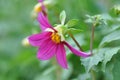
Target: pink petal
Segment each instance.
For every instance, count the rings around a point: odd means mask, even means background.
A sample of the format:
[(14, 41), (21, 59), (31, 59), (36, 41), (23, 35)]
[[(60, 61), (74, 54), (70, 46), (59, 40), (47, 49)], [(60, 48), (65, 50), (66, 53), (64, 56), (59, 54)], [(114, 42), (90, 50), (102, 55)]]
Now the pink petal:
[(66, 42), (63, 43), (75, 54), (75, 55), (85, 57), (91, 56), (91, 54), (87, 54), (87, 53), (81, 51), (74, 48)]
[(57, 45), (50, 40), (49, 41), (42, 45), (39, 49), (37, 55), (38, 59), (43, 60), (47, 60), (53, 57), (56, 52), (57, 46)]
[(38, 0), (38, 2), (43, 2), (45, 0)]
[(58, 44), (58, 46), (56, 56), (57, 61), (59, 64), (60, 65), (64, 68), (67, 69), (68, 68), (67, 65), (66, 54), (65, 49), (63, 43), (62, 43)]
[(46, 9), (45, 5), (43, 3), (44, 0), (38, 0), (38, 3), (39, 1), (42, 5), (42, 10), (45, 11)]
[(38, 14), (38, 18), (37, 19), (40, 24), (41, 28), (41, 30), (45, 30), (47, 28), (52, 28), (52, 27), (48, 20), (47, 16), (46, 16), (41, 12), (39, 13)]
[(29, 37), (28, 39), (31, 45), (34, 46), (39, 46), (45, 41), (49, 39), (50, 39), (50, 35), (53, 33), (50, 32), (42, 32), (44, 33), (34, 34), (30, 36)]

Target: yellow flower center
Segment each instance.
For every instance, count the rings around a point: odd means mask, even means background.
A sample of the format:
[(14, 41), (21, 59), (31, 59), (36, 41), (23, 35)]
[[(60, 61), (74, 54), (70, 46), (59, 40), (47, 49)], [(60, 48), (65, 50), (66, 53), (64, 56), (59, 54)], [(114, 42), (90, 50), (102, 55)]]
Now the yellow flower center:
[(56, 43), (57, 44), (61, 42), (61, 38), (59, 34), (54, 32), (53, 32), (51, 36), (52, 41)]
[(37, 3), (39, 4), (35, 5), (34, 9), (35, 13), (36, 11), (37, 13), (42, 11), (42, 4), (41, 3)]

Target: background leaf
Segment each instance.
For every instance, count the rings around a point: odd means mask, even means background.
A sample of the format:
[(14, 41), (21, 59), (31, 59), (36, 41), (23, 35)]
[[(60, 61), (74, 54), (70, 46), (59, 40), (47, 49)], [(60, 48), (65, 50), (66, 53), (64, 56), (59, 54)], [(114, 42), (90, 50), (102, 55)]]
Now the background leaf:
[[(120, 0), (49, 0), (45, 0), (47, 5), (47, 1), (48, 1), (47, 10), (49, 20), (52, 25), (61, 23), (60, 22), (59, 16), (60, 12), (64, 9), (66, 11), (67, 15), (66, 21), (68, 21), (72, 19), (77, 19), (79, 20), (78, 24), (73, 26), (76, 29), (71, 29), (72, 33), (76, 39), (80, 44), (85, 52), (89, 50), (89, 46), (91, 30), (90, 25), (85, 23), (86, 16), (84, 15), (88, 14), (93, 16), (97, 14), (104, 14), (106, 15), (102, 18), (106, 18), (110, 17), (107, 20), (108, 25), (106, 26), (101, 25), (100, 27), (96, 27), (95, 32), (94, 44), (95, 54), (89, 58), (85, 58), (82, 62), (87, 67), (84, 67), (81, 63), (80, 57), (77, 56), (71, 53), (69, 49), (66, 49), (67, 59), (68, 63), (68, 70), (65, 70), (60, 67), (59, 69), (55, 69), (59, 66), (58, 65), (55, 61), (57, 60), (40, 61), (42, 60), (37, 59), (36, 55), (37, 53), (37, 48), (30, 46), (26, 47), (21, 44), (23, 39), (31, 35), (35, 32), (36, 33), (40, 32), (39, 24), (32, 13), (34, 6), (39, 2), (36, 0), (22, 0), (24, 1), (18, 0), (0, 0), (0, 80), (58, 80), (56, 79), (65, 80), (77, 80), (84, 79), (93, 80), (92, 78), (92, 74), (90, 71), (87, 75), (85, 68), (88, 70), (89, 69), (94, 69), (95, 73), (96, 80), (112, 80), (113, 75), (114, 76), (114, 80), (120, 79), (119, 76), (119, 56), (120, 56), (116, 49), (120, 47), (119, 37), (120, 23), (120, 18), (119, 16), (115, 16), (111, 9), (112, 6), (116, 4), (120, 3)], [(117, 34), (109, 36), (109, 38), (103, 42), (101, 46), (99, 47), (101, 49), (97, 51), (99, 45), (102, 39), (106, 36), (116, 32), (117, 30), (118, 32)], [(68, 38), (65, 40), (75, 48), (78, 49), (76, 45), (70, 37)], [(63, 13), (61, 18), (62, 24), (64, 24), (66, 15)], [(104, 72), (102, 71), (103, 63), (104, 59), (105, 61), (106, 67), (105, 65), (105, 70)], [(107, 41), (112, 38), (107, 46), (105, 45)], [(57, 70), (58, 70), (62, 71), (58, 75), (57, 77)], [(77, 21), (73, 21), (71, 25), (76, 24)], [(84, 30), (80, 33), (79, 30)], [(104, 48), (101, 48), (102, 46), (103, 44)], [(117, 41), (115, 40), (113, 39), (117, 39)], [(105, 56), (107, 57), (105, 60)], [(110, 67), (109, 69), (109, 65), (111, 65)], [(116, 36), (116, 38), (113, 37)]]
[(101, 41), (99, 46), (101, 47), (105, 45), (107, 43), (109, 43), (116, 40), (120, 40), (120, 30), (116, 31), (115, 31), (111, 33), (104, 37), (102, 41)]
[(120, 49), (120, 47), (116, 47), (114, 48), (105, 48), (98, 50), (94, 50), (94, 52), (93, 56), (87, 58), (83, 58), (81, 59), (82, 63), (85, 67), (85, 68), (88, 73), (93, 66), (94, 69), (94, 66), (99, 65), (97, 64), (101, 62), (102, 64), (102, 70), (105, 71), (106, 65), (112, 58), (116, 53), (117, 55), (117, 53)]
[(120, 47), (115, 47), (117, 48), (113, 47), (115, 48), (110, 48), (107, 50), (106, 51), (104, 56), (103, 65), (103, 71), (105, 71), (106, 65), (106, 63), (110, 61), (115, 54), (117, 54), (120, 49)]
[(81, 59), (82, 63), (84, 66), (87, 72), (89, 72), (92, 67), (96, 65), (104, 59), (104, 53), (106, 49), (103, 49), (99, 50), (98, 54), (97, 51), (98, 50), (94, 50), (93, 54), (94, 52), (95, 54), (94, 53), (91, 57), (85, 58), (83, 58)]
[(119, 80), (120, 78), (120, 74), (119, 76), (120, 70), (120, 59), (119, 55), (120, 57), (120, 53), (119, 51), (117, 55), (115, 55), (114, 60), (115, 58), (114, 64), (113, 71), (112, 69), (113, 76), (113, 80)]

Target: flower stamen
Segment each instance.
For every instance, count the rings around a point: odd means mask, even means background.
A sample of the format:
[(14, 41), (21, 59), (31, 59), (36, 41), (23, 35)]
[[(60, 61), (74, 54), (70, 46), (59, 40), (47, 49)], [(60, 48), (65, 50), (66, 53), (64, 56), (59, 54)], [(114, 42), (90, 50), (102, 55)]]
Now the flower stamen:
[(37, 13), (42, 11), (42, 4), (41, 3), (37, 3), (39, 4), (35, 5), (34, 9), (35, 13), (36, 11)]
[(56, 43), (57, 44), (61, 42), (61, 38), (59, 34), (54, 32), (55, 33), (52, 33), (51, 37), (52, 41)]

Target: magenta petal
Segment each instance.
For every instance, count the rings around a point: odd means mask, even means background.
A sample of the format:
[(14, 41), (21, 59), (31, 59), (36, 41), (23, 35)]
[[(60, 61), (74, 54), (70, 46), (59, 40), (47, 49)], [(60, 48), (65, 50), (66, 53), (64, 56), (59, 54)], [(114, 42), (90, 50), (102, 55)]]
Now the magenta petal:
[(81, 51), (74, 48), (66, 42), (63, 43), (75, 54), (75, 55), (85, 57), (91, 56), (91, 54), (87, 54), (87, 53)]
[(43, 2), (45, 0), (38, 0), (38, 2)]
[(58, 45), (56, 56), (57, 61), (59, 64), (60, 65), (64, 68), (67, 69), (68, 68), (67, 65), (66, 54), (64, 46), (65, 45), (61, 43), (59, 44)]
[(48, 41), (43, 45), (39, 48), (37, 55), (38, 59), (43, 60), (47, 60), (53, 57), (56, 52), (57, 47), (56, 44), (49, 40), (50, 41)]
[(44, 33), (34, 34), (30, 36), (29, 37), (28, 39), (31, 45), (34, 46), (40, 46), (44, 41), (49, 39), (51, 34), (51, 32), (42, 32)]
[(43, 3), (45, 1), (43, 0), (38, 0), (38, 3), (39, 1), (42, 5), (42, 10), (44, 11), (46, 8)]
[(40, 22), (41, 30), (45, 30), (47, 28), (52, 28), (52, 27), (48, 20), (47, 16), (46, 16), (45, 16), (42, 12), (38, 13), (38, 19), (37, 17), (39, 24)]

